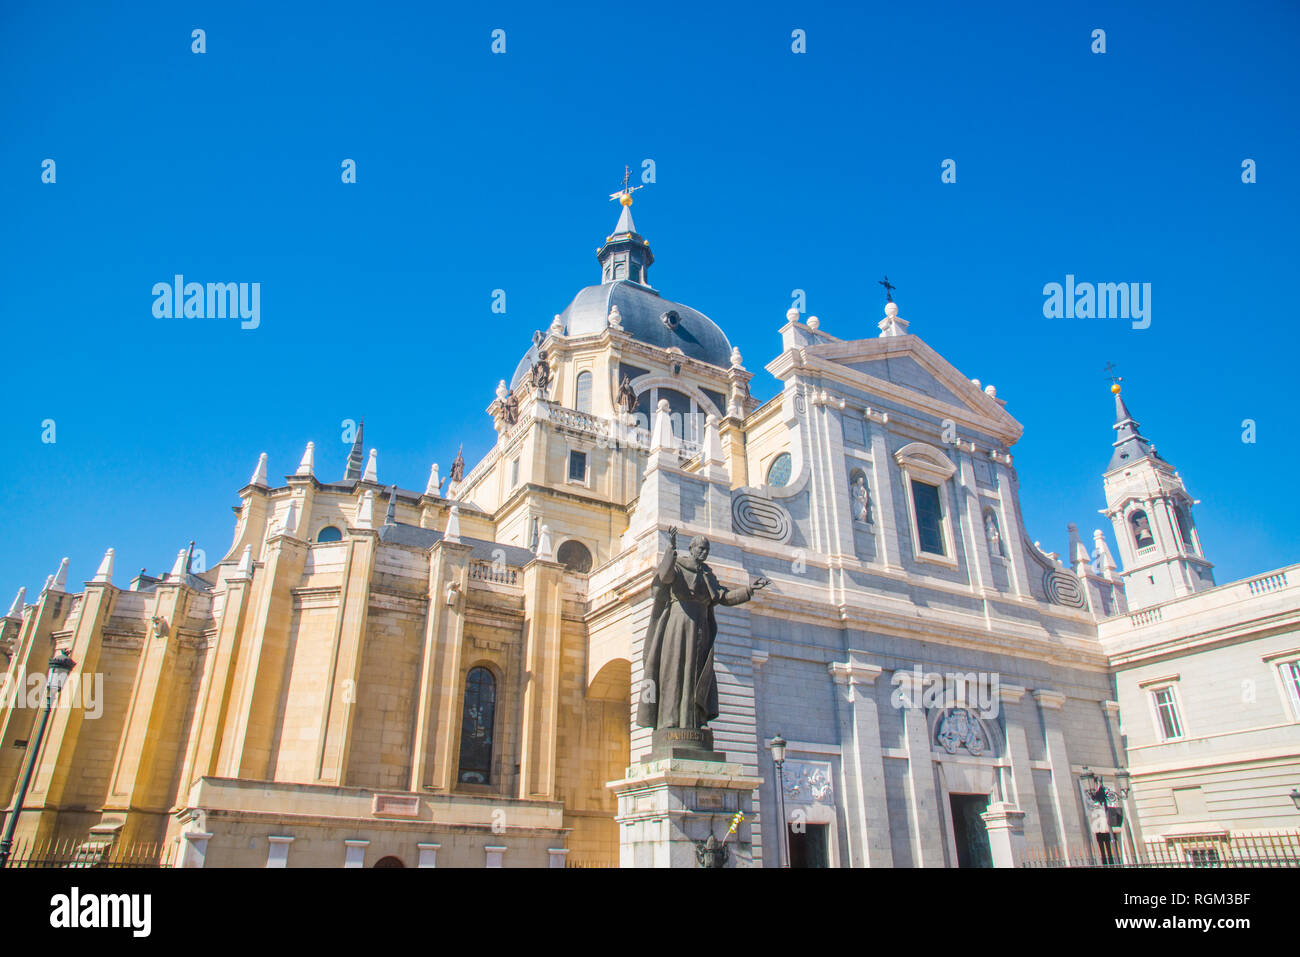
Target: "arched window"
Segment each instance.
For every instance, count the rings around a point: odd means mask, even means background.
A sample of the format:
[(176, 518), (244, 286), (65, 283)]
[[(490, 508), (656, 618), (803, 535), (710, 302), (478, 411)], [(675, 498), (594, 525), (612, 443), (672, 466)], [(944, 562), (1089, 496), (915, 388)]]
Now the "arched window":
[(342, 540), (342, 532), (338, 527), (330, 525), (323, 528), (318, 532), (316, 540), (319, 543), (337, 542)]
[(463, 709), (458, 782), (470, 784), (490, 784), (496, 690), (494, 677), (486, 667), (475, 667), (467, 674)]
[(575, 540), (568, 540), (561, 545), (556, 554), (557, 560), (570, 570), (586, 574), (591, 570), (593, 560), (590, 551), (581, 543)]
[(575, 400), (575, 409), (580, 412), (590, 413), (592, 408), (592, 373), (588, 371), (583, 371), (576, 377)]
[(375, 868), (404, 868), (405, 864), (398, 857), (389, 855), (381, 858), (372, 866)]
[(774, 459), (768, 470), (766, 484), (775, 487), (785, 487), (791, 479), (792, 463), (791, 454), (783, 452)]
[(1145, 548), (1154, 545), (1154, 539), (1146, 512), (1141, 510), (1136, 510), (1129, 515), (1129, 521), (1137, 549)]

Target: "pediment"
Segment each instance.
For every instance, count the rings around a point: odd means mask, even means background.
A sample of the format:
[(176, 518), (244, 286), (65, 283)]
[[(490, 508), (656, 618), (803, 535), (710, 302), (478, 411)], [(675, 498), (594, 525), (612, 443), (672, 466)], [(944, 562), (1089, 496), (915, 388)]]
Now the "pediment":
[(911, 402), (919, 408), (979, 423), (992, 433), (1001, 436), (1010, 444), (1022, 434), (1023, 428), (1003, 407), (1003, 403), (987, 394), (914, 334), (860, 340), (827, 342), (804, 348), (805, 363), (821, 365), (826, 371), (839, 371), (837, 376), (875, 393)]

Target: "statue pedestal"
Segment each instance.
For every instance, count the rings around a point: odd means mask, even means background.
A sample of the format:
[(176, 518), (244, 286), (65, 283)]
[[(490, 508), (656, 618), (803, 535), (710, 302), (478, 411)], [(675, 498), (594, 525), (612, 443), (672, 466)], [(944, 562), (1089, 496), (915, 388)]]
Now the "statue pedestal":
[[(741, 766), (721, 760), (703, 760), (674, 757), (655, 758), (652, 752), (651, 758), (627, 768), (626, 778), (606, 784), (617, 796), (621, 867), (657, 867), (690, 868), (715, 865), (721, 855), (704, 853), (704, 845), (710, 836), (722, 843), (737, 810), (745, 815), (735, 834), (725, 839), (726, 852), (721, 867), (754, 867), (752, 852), (753, 794), (763, 779), (743, 774)], [(695, 746), (691, 753), (724, 756)]]

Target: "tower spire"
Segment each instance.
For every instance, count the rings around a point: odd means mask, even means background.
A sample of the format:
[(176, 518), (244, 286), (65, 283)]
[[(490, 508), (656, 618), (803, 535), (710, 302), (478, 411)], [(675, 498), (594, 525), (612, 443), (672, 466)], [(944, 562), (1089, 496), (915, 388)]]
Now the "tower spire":
[(358, 424), (353, 444), (347, 460), (344, 481), (362, 479), (362, 470), (364, 459), (364, 418)]
[(648, 286), (647, 272), (654, 259), (647, 241), (636, 230), (631, 211), (633, 200), (632, 193), (642, 186), (628, 186), (630, 168), (626, 167), (621, 189), (610, 195), (610, 201), (617, 200), (622, 208), (615, 228), (598, 251), (597, 256), (602, 268), (602, 283), (626, 280)]

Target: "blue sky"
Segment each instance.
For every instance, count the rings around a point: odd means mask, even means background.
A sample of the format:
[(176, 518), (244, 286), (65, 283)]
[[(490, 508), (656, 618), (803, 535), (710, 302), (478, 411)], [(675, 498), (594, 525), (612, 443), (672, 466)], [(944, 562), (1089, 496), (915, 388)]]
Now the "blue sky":
[[(191, 538), (216, 562), (230, 544), (236, 493), (266, 450), (272, 478), (293, 471), (308, 439), (316, 441), (318, 475), (342, 476), (341, 420), (364, 416), (383, 482), (421, 489), (432, 460), (448, 465), (461, 441), (471, 466), (496, 438), (484, 410), (539, 328), (599, 273), (593, 253), (618, 216), (608, 199), (626, 165), (654, 159), (658, 181), (637, 194), (636, 221), (655, 249), (654, 286), (713, 317), (742, 351), (762, 399), (776, 391), (766, 371), (793, 288), (804, 289), (825, 330), (844, 339), (876, 335), (886, 273), (911, 329), (968, 375), (994, 384), (1026, 431), (1014, 450), (1029, 535), (1064, 553), (1066, 522), (1097, 528), (1114, 411), (1103, 366), (1115, 361), (1142, 430), (1181, 471), (1195, 497), (1202, 540), (1221, 583), (1299, 560), (1297, 498), (1276, 483), (1296, 471), (1295, 276), (1300, 216), (1297, 8), (1293, 3), (1094, 5), (851, 4), (463, 5), (448, 7), (315, 3), (286, 11), (255, 3), (78, 5), (9, 1), (0, 10), (0, 307), (6, 348), (0, 427), (8, 462), (0, 499), (6, 537), (0, 567), (4, 606), (21, 583), (34, 590), (67, 554), (74, 590), (114, 545), (120, 586), (141, 566), (158, 573)], [(151, 287), (179, 272), (194, 280), (261, 282), (261, 324), (154, 318)], [(1069, 275), (1096, 282), (1151, 282), (1152, 326), (1138, 331), (1122, 320), (1044, 319), (1042, 286)], [(357, 184), (340, 183), (343, 159), (357, 161)], [(494, 28), (506, 30), (506, 54), (489, 52)], [(495, 288), (507, 290), (507, 314), (490, 312)], [(191, 53), (192, 29), (205, 29), (207, 53)], [(957, 183), (940, 183), (940, 164), (955, 159)], [(807, 53), (791, 53), (792, 30), (806, 30)], [(1240, 181), (1245, 158), (1257, 161), (1258, 183)], [(1089, 52), (1095, 28), (1106, 30), (1106, 54)], [(43, 159), (56, 160), (56, 183), (41, 183)], [(1241, 442), (1244, 418), (1257, 421), (1257, 442)], [(55, 443), (41, 442), (45, 419), (56, 421)]]

